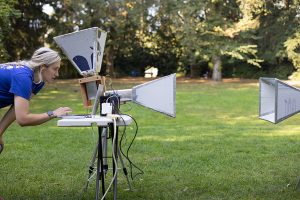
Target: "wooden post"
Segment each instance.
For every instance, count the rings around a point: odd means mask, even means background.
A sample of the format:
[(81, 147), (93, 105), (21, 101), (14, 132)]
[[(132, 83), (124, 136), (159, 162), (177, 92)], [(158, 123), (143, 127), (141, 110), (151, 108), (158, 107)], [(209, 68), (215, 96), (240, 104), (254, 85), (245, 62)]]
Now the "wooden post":
[(97, 88), (99, 84), (102, 84), (104, 87), (105, 90), (105, 78), (104, 76), (100, 76), (96, 75), (94, 76), (83, 78), (78, 80), (80, 85), (80, 89), (82, 97), (84, 107), (87, 108), (91, 107), (92, 104), (88, 97), (87, 86), (86, 88), (87, 83), (96, 82), (96, 84)]

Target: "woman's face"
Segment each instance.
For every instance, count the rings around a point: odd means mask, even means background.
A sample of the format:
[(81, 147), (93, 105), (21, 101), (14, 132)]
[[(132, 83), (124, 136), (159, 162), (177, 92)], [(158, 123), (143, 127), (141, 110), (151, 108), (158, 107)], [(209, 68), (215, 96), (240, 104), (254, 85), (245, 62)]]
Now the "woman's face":
[(56, 62), (52, 64), (47, 67), (43, 67), (41, 73), (42, 73), (43, 81), (49, 83), (51, 83), (55, 81), (53, 80), (59, 76), (60, 62), (59, 60), (58, 62)]

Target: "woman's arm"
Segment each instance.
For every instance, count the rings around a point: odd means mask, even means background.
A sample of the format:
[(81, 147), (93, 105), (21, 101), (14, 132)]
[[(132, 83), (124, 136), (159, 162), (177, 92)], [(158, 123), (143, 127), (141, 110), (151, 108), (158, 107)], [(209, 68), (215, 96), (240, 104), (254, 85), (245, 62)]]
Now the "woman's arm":
[(54, 115), (53, 117), (49, 117), (47, 113), (35, 114), (30, 113), (29, 110), (29, 101), (19, 96), (15, 96), (14, 99), (14, 104), (16, 120), (19, 125), (24, 126), (30, 126), (39, 125), (48, 121), (55, 117), (59, 116), (64, 115), (72, 111), (70, 108), (66, 107), (61, 107), (53, 111)]
[[(0, 140), (1, 138), (1, 137), (5, 131), (15, 119), (16, 119), (15, 114), (14, 106), (11, 106), (7, 112), (5, 114), (0, 121)], [(1, 144), (1, 140), (0, 142)]]

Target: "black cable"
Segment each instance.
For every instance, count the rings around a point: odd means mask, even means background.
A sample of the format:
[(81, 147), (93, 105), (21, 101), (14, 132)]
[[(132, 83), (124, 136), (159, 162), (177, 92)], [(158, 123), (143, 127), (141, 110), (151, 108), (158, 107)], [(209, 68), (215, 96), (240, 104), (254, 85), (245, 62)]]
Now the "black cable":
[(129, 104), (124, 103), (123, 105), (125, 105), (125, 104), (129, 106), (130, 107), (126, 110), (124, 110), (124, 112), (128, 112), (132, 110), (132, 106)]
[[(138, 125), (135, 119), (131, 116), (126, 114), (121, 114), (129, 117), (135, 122), (136, 128), (136, 130), (133, 138), (130, 144), (128, 148), (127, 147), (126, 156), (122, 149), (122, 145), (121, 145), (123, 138), (123, 137), (125, 134), (126, 127), (125, 129), (124, 127), (123, 133), (120, 140), (119, 144), (120, 148), (120, 150), (122, 154), (128, 161), (129, 162), (131, 178), (132, 180), (137, 176), (141, 174), (144, 174), (143, 170), (141, 169), (135, 164), (130, 160), (129, 155), (130, 148), (131, 148), (134, 141), (137, 135), (138, 131)], [(133, 167), (140, 171), (133, 176)], [(124, 125), (125, 123), (125, 121), (121, 115), (121, 120), (122, 118)]]
[[(125, 154), (122, 149), (122, 145), (121, 145), (123, 138), (124, 135), (126, 135), (126, 125), (125, 127), (124, 125), (123, 133), (120, 140), (119, 144), (120, 148), (120, 151), (125, 158), (126, 158), (129, 163), (131, 179), (133, 180), (135, 177), (141, 174), (144, 174), (143, 170), (139, 168), (136, 164), (133, 163), (129, 157), (129, 152), (132, 145), (137, 135), (138, 131), (138, 125), (135, 119), (131, 116), (127, 114), (123, 114), (120, 110), (120, 101), (119, 96), (112, 86), (112, 84), (110, 84), (111, 90), (113, 90), (113, 95), (108, 98), (110, 98), (112, 99), (111, 103), (114, 105), (112, 105), (115, 112), (115, 113), (119, 114), (124, 124), (125, 125), (127, 124), (121, 115), (125, 115), (129, 117), (134, 121), (136, 126), (136, 130), (133, 138), (130, 143), (129, 147), (127, 148), (126, 155)], [(133, 167), (140, 171), (133, 176)], [(116, 107), (115, 102), (114, 100), (113, 100), (114, 96), (117, 100), (118, 104)]]
[[(126, 114), (122, 114), (118, 108), (118, 114), (121, 115), (125, 115), (129, 117), (134, 121), (136, 125), (136, 129), (135, 134), (127, 150), (126, 155), (125, 154), (122, 149), (122, 145), (123, 137), (126, 133), (126, 126), (124, 126), (123, 134), (122, 135), (119, 143), (120, 149), (120, 150), (122, 154), (128, 161), (130, 165), (130, 169), (132, 181), (137, 175), (142, 174), (144, 174), (143, 170), (142, 170), (137, 166), (133, 163), (129, 157), (129, 151), (137, 135), (138, 131), (138, 125), (135, 119), (131, 116)], [(132, 168), (134, 167), (140, 171), (140, 172), (136, 174), (133, 177), (133, 172)], [(122, 116), (120, 116), (123, 121), (124, 124), (126, 124), (126, 123)]]

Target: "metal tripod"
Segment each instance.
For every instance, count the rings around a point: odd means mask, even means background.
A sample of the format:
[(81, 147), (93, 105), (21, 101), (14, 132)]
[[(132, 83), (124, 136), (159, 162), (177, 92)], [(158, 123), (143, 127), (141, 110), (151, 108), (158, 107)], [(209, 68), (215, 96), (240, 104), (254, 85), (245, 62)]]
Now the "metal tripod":
[[(100, 199), (99, 198), (100, 182), (101, 179), (102, 193), (102, 197), (105, 193), (105, 176), (104, 176), (107, 172), (108, 171), (107, 154), (107, 146), (108, 132), (108, 128), (106, 127), (98, 127), (98, 133), (99, 135), (98, 142), (93, 153), (90, 164), (88, 172), (88, 175), (85, 190), (86, 192), (91, 179), (94, 175), (95, 163), (97, 157), (97, 164), (96, 171), (97, 169), (96, 186), (96, 200)], [(131, 184), (130, 184), (126, 167), (125, 166), (120, 150), (118, 146), (118, 126), (116, 132), (115, 138), (116, 137), (113, 152), (115, 156), (117, 161), (120, 160), (124, 174), (125, 176), (130, 190), (132, 190)], [(113, 190), (114, 194), (114, 199), (117, 199), (117, 174), (116, 177), (114, 181), (114, 186)], [(118, 169), (116, 169), (114, 161), (113, 162), (113, 174), (118, 173)], [(110, 123), (109, 129), (111, 132), (114, 131), (112, 126)], [(113, 138), (113, 134), (111, 134), (112, 136), (112, 141), (114, 141)]]

